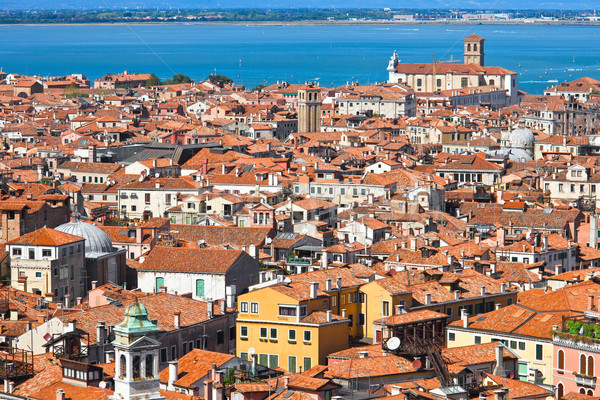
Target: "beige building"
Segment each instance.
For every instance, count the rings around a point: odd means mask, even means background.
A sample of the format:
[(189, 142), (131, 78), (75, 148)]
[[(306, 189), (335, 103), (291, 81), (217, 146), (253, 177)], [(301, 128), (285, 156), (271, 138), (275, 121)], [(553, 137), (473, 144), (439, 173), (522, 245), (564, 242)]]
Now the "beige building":
[[(81, 237), (65, 233), (49, 228), (42, 228), (11, 240), (5, 244), (11, 258), (11, 286), (24, 291), (46, 296), (55, 301), (63, 301), (68, 305), (75, 302), (76, 298), (85, 296), (85, 239)], [(69, 301), (64, 299), (70, 297)]]
[(298, 91), (298, 132), (302, 133), (309, 132), (321, 132), (321, 101), (320, 88), (308, 85), (301, 87)]

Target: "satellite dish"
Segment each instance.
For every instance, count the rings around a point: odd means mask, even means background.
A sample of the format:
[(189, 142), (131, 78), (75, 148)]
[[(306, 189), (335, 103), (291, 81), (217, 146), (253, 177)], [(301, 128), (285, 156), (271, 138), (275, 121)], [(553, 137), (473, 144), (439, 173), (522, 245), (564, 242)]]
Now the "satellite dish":
[(159, 178), (160, 176), (160, 174), (159, 173), (155, 173), (155, 178)]
[(256, 352), (256, 350), (252, 347), (248, 349), (248, 354), (250, 355), (254, 355)]
[(422, 365), (422, 364), (421, 360), (417, 359), (415, 359), (412, 364), (415, 370), (417, 370), (421, 369)]
[(389, 350), (393, 351), (398, 349), (400, 347), (401, 341), (398, 337), (392, 337), (388, 339), (386, 345), (387, 346)]

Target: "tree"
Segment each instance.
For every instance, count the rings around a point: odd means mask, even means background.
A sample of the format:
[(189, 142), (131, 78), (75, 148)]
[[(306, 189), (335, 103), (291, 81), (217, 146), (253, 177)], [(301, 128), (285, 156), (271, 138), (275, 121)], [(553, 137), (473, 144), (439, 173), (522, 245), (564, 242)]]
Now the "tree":
[(224, 85), (233, 83), (233, 79), (230, 78), (224, 75), (223, 75), (214, 74), (210, 75), (208, 79), (214, 84), (219, 85), (217, 86), (223, 87)]
[(267, 85), (259, 84), (253, 89), (252, 90), (252, 91), (261, 92), (266, 86)]
[(64, 89), (63, 94), (66, 98), (86, 97), (85, 94), (80, 91), (78, 87), (75, 83), (71, 83)]
[(146, 82), (146, 87), (157, 86), (159, 86), (161, 83), (160, 79), (153, 73), (152, 73), (150, 77)]
[(163, 82), (162, 83), (162, 84), (167, 85), (177, 84), (186, 83), (190, 83), (192, 79), (188, 76), (181, 74), (175, 74), (172, 79), (168, 79)]

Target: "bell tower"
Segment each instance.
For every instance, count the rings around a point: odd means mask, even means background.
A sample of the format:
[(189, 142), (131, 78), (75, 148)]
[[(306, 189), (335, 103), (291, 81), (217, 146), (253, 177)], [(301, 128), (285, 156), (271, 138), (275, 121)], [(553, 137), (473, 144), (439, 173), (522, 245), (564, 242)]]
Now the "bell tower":
[(115, 337), (113, 343), (115, 354), (115, 362), (114, 393), (109, 399), (114, 400), (128, 399), (133, 400), (166, 400), (159, 392), (159, 356), (158, 327), (148, 320), (148, 314), (146, 308), (136, 300), (125, 309), (125, 318), (122, 323), (114, 327)]
[(485, 39), (477, 35), (474, 34), (464, 38), (464, 64), (476, 64), (484, 67), (484, 43)]
[(321, 106), (320, 89), (311, 84), (307, 84), (298, 90), (298, 133), (317, 132), (321, 132)]

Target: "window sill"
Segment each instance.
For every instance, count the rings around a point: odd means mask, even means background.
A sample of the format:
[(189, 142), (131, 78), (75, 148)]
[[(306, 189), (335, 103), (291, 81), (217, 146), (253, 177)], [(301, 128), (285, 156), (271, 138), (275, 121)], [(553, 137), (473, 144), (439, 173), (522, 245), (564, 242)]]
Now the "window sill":
[(288, 343), (292, 344), (296, 344), (297, 342), (294, 340), (288, 340)]
[(311, 342), (303, 341), (303, 344), (307, 345), (311, 345), (313, 343)]
[(240, 337), (240, 341), (241, 340), (247, 341), (248, 339), (248, 337)]

